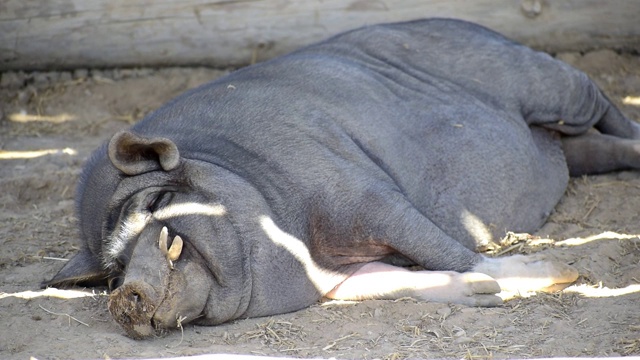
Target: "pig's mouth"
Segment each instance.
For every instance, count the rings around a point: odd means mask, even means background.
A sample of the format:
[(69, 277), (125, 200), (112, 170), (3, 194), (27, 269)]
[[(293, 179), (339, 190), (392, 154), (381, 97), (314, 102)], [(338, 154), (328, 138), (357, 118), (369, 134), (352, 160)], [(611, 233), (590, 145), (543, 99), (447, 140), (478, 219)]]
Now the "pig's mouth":
[(125, 283), (113, 291), (109, 297), (108, 308), (113, 317), (122, 327), (130, 338), (141, 339), (160, 334), (164, 330), (177, 325), (186, 319), (175, 313), (175, 307), (176, 296), (185, 290), (180, 286), (185, 284), (183, 272), (174, 268), (174, 262), (177, 261), (182, 251), (183, 241), (178, 235), (174, 239), (170, 248), (167, 244), (168, 232), (166, 226), (161, 231), (158, 243), (161, 252), (169, 266), (159, 273), (164, 273), (164, 282), (158, 286), (153, 286), (143, 279), (128, 281), (125, 277)]
[(185, 291), (181, 285), (184, 281), (184, 274), (177, 270), (171, 272), (168, 285), (158, 290), (142, 280), (127, 283), (113, 291), (109, 298), (108, 307), (114, 319), (125, 331), (129, 337), (136, 339), (142, 339), (154, 336), (158, 336), (168, 329), (178, 327), (203, 315), (202, 313), (194, 312), (185, 316), (179, 313), (180, 295), (184, 295)]

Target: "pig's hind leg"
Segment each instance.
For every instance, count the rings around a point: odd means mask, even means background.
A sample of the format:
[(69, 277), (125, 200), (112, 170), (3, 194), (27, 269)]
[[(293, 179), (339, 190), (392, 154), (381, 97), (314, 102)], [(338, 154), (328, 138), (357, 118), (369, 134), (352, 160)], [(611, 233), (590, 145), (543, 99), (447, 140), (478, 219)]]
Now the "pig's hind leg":
[(540, 126), (563, 134), (562, 142), (563, 148), (571, 176), (577, 176), (629, 169), (640, 169), (640, 124), (626, 117), (586, 75), (559, 62), (544, 62), (546, 71), (538, 91), (529, 91), (536, 96), (522, 97), (525, 121), (531, 126)]
[[(594, 125), (595, 129), (576, 136), (563, 136), (562, 141), (563, 149), (569, 170), (571, 176), (577, 176), (603, 173), (620, 170), (631, 169), (640, 169), (640, 124), (626, 117), (611, 103), (609, 99), (600, 92), (593, 91), (598, 95), (595, 100), (601, 108), (606, 108), (602, 116)], [(556, 128), (562, 133), (566, 129), (561, 125)]]
[(603, 173), (620, 170), (635, 169), (640, 169), (640, 140), (635, 140), (625, 139), (610, 135), (598, 133), (594, 131), (579, 136), (565, 137), (562, 138), (562, 146), (571, 177)]
[(496, 295), (500, 290), (498, 283), (489, 276), (484, 274), (471, 272), (461, 273), (450, 271), (412, 271), (399, 267), (379, 262), (372, 262), (366, 264), (327, 294), (325, 296), (332, 299), (351, 300), (378, 299), (396, 299), (407, 297), (428, 301), (461, 304), (471, 306), (483, 306), (488, 307), (502, 305), (502, 299)]

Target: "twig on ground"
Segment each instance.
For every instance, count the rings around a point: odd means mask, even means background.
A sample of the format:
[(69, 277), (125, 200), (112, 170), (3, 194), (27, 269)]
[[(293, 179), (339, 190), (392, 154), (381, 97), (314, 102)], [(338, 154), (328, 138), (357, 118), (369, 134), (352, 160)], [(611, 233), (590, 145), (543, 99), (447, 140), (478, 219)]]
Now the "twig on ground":
[(43, 256), (42, 259), (47, 260), (61, 261), (66, 262), (70, 260), (68, 259), (54, 257)]
[(70, 321), (73, 320), (85, 326), (89, 327), (91, 326), (86, 323), (85, 323), (70, 315), (65, 313), (56, 313), (49, 310), (45, 308), (40, 305), (38, 305), (41, 309), (50, 314), (58, 316), (67, 316), (69, 319), (69, 323), (70, 325)]

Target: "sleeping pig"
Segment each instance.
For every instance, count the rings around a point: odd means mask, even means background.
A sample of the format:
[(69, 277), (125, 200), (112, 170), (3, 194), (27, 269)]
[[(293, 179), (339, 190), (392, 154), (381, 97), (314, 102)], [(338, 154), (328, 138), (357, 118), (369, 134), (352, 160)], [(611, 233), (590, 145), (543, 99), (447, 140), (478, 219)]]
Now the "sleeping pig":
[[(239, 318), (264, 316), (299, 310), (325, 297), (336, 299), (394, 299), (408, 296), (428, 301), (457, 303), (472, 306), (499, 306), (501, 290), (525, 291), (555, 288), (572, 283), (579, 275), (573, 268), (538, 255), (490, 258), (476, 252), (510, 231), (535, 232), (544, 222), (565, 191), (570, 176), (640, 168), (640, 126), (625, 117), (585, 74), (543, 53), (536, 52), (481, 26), (457, 20), (433, 19), (365, 27), (339, 35), (281, 57), (242, 69), (179, 96), (131, 127), (116, 134), (89, 158), (78, 185), (77, 208), (83, 247), (46, 286), (110, 284), (109, 311), (130, 337), (142, 338), (189, 321), (210, 326)], [(405, 265), (418, 265), (424, 270), (408, 271)]]

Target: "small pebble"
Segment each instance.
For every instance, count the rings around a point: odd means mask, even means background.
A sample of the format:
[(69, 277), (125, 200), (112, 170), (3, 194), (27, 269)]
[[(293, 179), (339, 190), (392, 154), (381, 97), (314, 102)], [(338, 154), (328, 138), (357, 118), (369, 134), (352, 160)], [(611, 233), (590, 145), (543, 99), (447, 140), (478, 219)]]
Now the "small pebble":
[(32, 88), (28, 87), (27, 89), (19, 91), (16, 98), (19, 105), (26, 105), (29, 101), (31, 97), (35, 92)]
[(57, 79), (61, 82), (69, 82), (73, 80), (73, 77), (70, 71), (64, 71), (59, 73), (59, 79)]
[(378, 308), (376, 308), (375, 310), (374, 308), (373, 316), (376, 318), (380, 317), (384, 315), (384, 311), (382, 309)]
[(559, 53), (556, 55), (556, 59), (560, 60), (570, 65), (575, 66), (581, 58), (581, 54), (577, 52), (561, 52), (563, 53)]
[(464, 344), (474, 342), (474, 340), (473, 339), (469, 337), (463, 337), (465, 336), (457, 338), (454, 342), (454, 344)]
[(436, 310), (436, 314), (440, 315), (441, 317), (446, 319), (452, 312), (451, 308), (447, 307), (443, 307)]
[(89, 73), (87, 69), (75, 69), (73, 73), (73, 78), (76, 79), (85, 79), (87, 78)]

